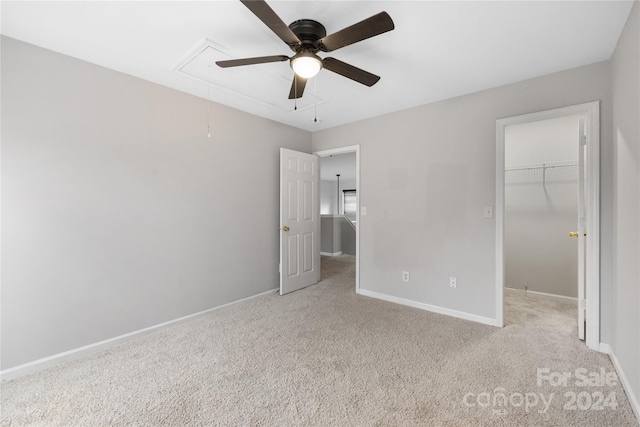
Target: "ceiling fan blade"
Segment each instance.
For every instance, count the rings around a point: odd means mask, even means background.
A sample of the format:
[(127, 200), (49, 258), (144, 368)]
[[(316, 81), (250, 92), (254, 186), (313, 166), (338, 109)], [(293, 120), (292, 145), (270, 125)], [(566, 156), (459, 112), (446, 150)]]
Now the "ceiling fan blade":
[(289, 57), (282, 55), (278, 55), (276, 56), (271, 56), (248, 58), (231, 60), (217, 61), (216, 64), (220, 67), (224, 68), (240, 66), (257, 64), (275, 62), (281, 62), (289, 60)]
[(390, 16), (386, 12), (382, 12), (344, 29), (320, 39), (317, 46), (324, 52), (330, 52), (349, 45), (378, 35), (390, 31), (394, 29), (394, 24)]
[(370, 87), (377, 83), (380, 79), (380, 77), (376, 75), (336, 59), (331, 57), (323, 59), (323, 67), (328, 70), (336, 73)]
[(301, 44), (301, 41), (264, 0), (240, 0), (244, 5), (276, 34), (280, 38), (289, 46), (297, 46)]
[(294, 77), (288, 99), (300, 98), (303, 96), (304, 90), (306, 85), (307, 79), (301, 77), (294, 74)]

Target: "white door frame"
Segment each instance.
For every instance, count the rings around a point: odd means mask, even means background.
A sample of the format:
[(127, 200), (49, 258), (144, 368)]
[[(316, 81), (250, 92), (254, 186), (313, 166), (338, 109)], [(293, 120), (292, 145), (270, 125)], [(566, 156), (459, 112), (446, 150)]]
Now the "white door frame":
[(343, 154), (355, 152), (356, 154), (356, 197), (358, 209), (357, 208), (356, 245), (356, 292), (359, 292), (360, 288), (360, 275), (359, 271), (360, 261), (360, 228), (361, 224), (360, 211), (360, 145), (351, 145), (353, 146), (348, 146), (331, 149), (316, 151), (311, 153), (321, 158), (333, 155)]
[(584, 115), (587, 119), (587, 212), (588, 210), (586, 229), (588, 240), (586, 258), (587, 267), (586, 288), (587, 329), (586, 334), (586, 345), (591, 349), (599, 351), (600, 342), (600, 158), (600, 100), (587, 103), (511, 117), (496, 120), (496, 286), (495, 290), (496, 300), (496, 326), (504, 327), (504, 279), (505, 273), (504, 250), (505, 168), (505, 126), (576, 115)]

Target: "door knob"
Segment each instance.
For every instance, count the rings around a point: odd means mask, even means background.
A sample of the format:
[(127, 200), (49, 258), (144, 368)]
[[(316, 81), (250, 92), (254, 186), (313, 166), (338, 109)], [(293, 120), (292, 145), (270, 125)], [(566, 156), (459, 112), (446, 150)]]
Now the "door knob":
[[(569, 232), (569, 237), (578, 237), (578, 232)], [(584, 237), (585, 236), (588, 234), (584, 233)]]
[(282, 228), (283, 229), (281, 230), (286, 232), (290, 230), (291, 229), (287, 226), (283, 226)]

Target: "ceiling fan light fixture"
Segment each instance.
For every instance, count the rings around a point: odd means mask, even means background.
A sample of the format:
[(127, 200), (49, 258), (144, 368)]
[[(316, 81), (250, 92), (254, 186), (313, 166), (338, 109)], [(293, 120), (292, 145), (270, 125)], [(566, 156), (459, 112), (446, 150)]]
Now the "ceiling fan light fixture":
[(308, 52), (302, 52), (297, 54), (292, 58), (290, 63), (291, 67), (296, 74), (300, 77), (307, 79), (315, 76), (321, 69), (323, 65), (322, 60), (316, 55), (312, 53)]

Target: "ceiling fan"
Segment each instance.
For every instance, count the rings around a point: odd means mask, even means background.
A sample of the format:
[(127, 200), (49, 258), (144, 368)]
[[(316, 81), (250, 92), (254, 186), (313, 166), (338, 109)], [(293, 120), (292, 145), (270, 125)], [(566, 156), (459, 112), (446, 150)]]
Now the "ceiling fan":
[(325, 27), (319, 22), (309, 19), (294, 20), (288, 27), (264, 0), (239, 0), (296, 53), (292, 57), (279, 55), (220, 61), (215, 63), (223, 68), (265, 63), (289, 61), (295, 74), (289, 95), (289, 99), (302, 98), (307, 80), (315, 75), (323, 68), (341, 75), (367, 86), (372, 86), (379, 81), (381, 77), (331, 57), (322, 59), (316, 53), (320, 51), (330, 52), (366, 39), (376, 36), (394, 29), (394, 24), (391, 18), (386, 12), (382, 12), (337, 32), (327, 36)]

